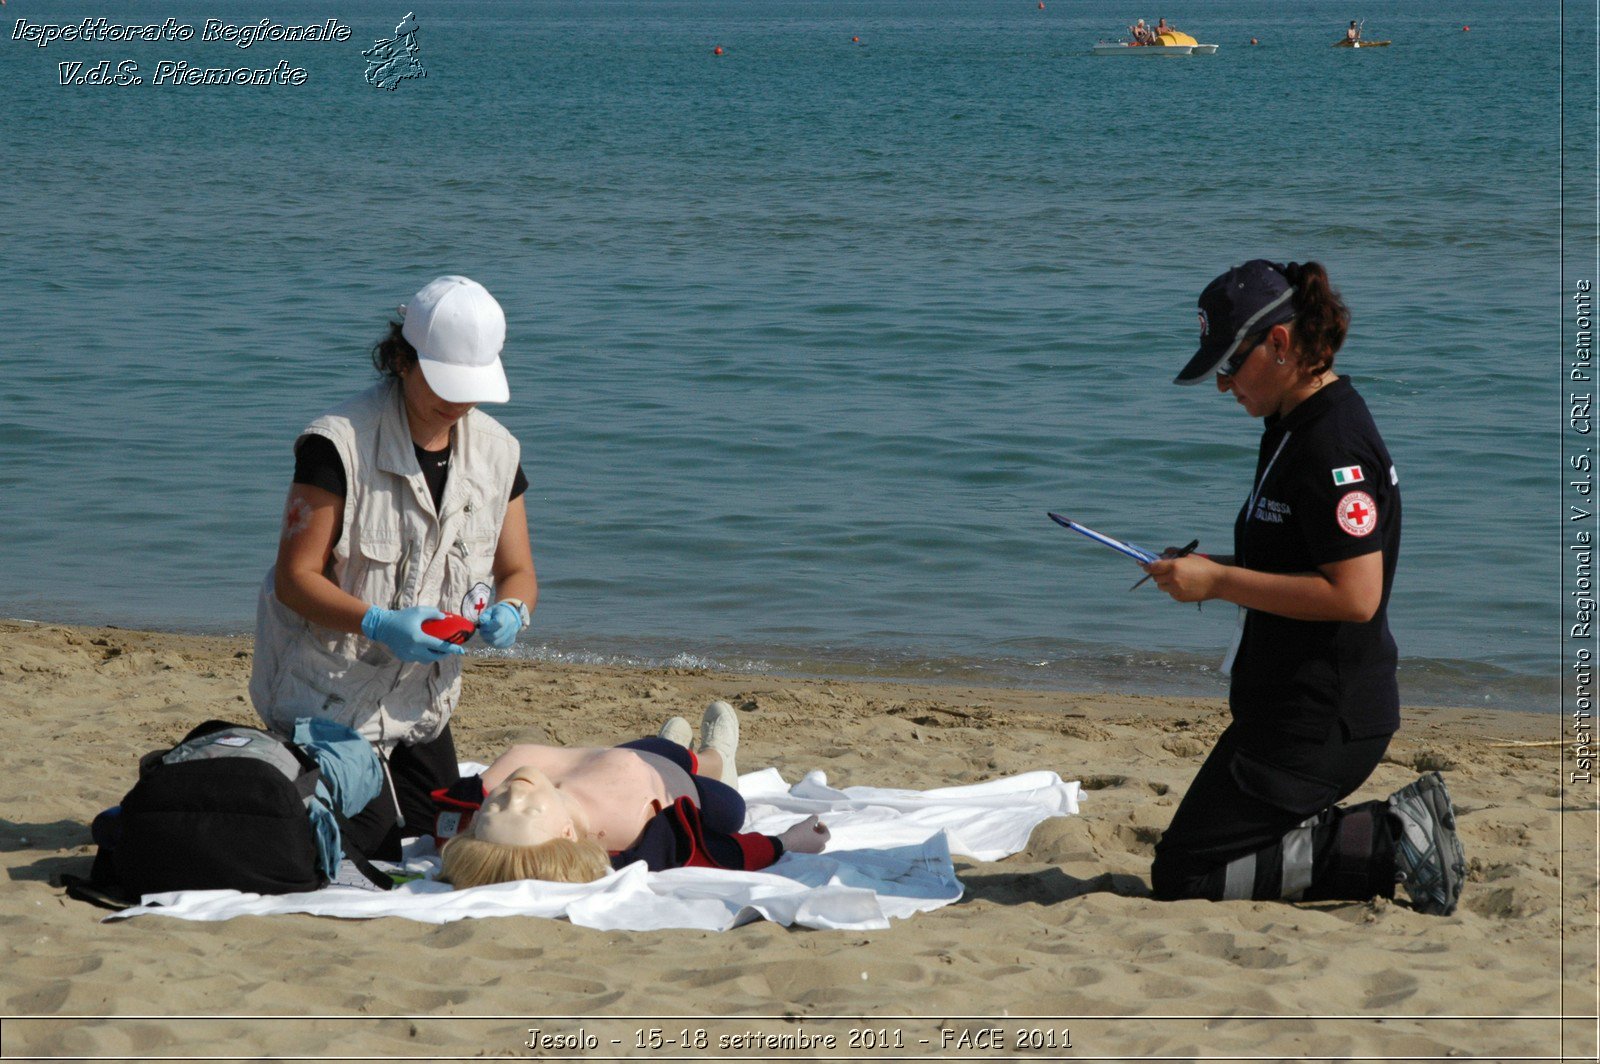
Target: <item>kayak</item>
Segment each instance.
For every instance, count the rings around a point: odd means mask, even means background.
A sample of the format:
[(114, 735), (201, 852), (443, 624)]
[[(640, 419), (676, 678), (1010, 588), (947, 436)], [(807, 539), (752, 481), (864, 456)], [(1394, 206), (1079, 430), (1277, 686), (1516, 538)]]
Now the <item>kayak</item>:
[(1391, 41), (1387, 40), (1369, 41), (1365, 40), (1355, 41), (1351, 41), (1348, 39), (1344, 39), (1334, 42), (1333, 47), (1365, 48), (1382, 47), (1386, 47), (1391, 45)]

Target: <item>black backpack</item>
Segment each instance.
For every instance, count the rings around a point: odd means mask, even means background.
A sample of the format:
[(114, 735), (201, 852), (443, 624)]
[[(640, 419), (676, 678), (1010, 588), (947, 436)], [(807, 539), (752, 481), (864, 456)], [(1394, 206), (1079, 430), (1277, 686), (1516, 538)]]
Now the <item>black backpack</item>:
[[(229, 889), (262, 894), (284, 894), (316, 890), (325, 885), (310, 808), (323, 773), (315, 758), (300, 746), (257, 728), (212, 720), (197, 727), (173, 747), (152, 752), (141, 759), (138, 781), (117, 806), (96, 818), (93, 829), (99, 847), (88, 882), (63, 875), (69, 893), (93, 902), (121, 907), (137, 902), (141, 895), (181, 890)], [(348, 824), (335, 805), (332, 811), (339, 824), (343, 851), (375, 885), (387, 890), (395, 884), (352, 847)]]

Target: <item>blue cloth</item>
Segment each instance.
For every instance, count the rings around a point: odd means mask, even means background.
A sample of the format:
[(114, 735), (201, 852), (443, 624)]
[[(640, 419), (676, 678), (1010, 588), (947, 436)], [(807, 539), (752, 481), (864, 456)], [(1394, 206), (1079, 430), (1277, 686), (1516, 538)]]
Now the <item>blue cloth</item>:
[(383, 784), (383, 773), (378, 757), (371, 744), (348, 726), (327, 719), (306, 717), (296, 721), (292, 739), (316, 760), (340, 810), (347, 817), (356, 815), (381, 792)]
[(292, 740), (315, 759), (323, 774), (308, 804), (308, 813), (317, 843), (319, 865), (326, 878), (333, 879), (337, 874), (344, 850), (338, 821), (333, 812), (336, 807), (347, 817), (357, 814), (381, 792), (383, 780), (381, 765), (373, 747), (356, 732), (343, 724), (320, 718), (298, 718)]
[(331, 810), (332, 799), (323, 783), (319, 781), (314, 795), (307, 800), (307, 811), (316, 842), (319, 869), (324, 877), (330, 881), (336, 877), (343, 854), (343, 845), (339, 826)]

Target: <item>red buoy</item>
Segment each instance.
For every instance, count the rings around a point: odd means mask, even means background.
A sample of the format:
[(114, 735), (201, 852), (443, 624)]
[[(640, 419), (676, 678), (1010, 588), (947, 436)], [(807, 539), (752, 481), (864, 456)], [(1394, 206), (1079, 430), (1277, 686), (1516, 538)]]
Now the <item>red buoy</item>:
[(713, 55), (720, 56), (724, 54), (723, 48), (719, 45), (713, 49)]
[[(1470, 26), (1464, 25), (1462, 28), (1463, 32), (1470, 32)], [(1, 3), (4, 0), (0, 0)]]
[(1038, 4), (1038, 10), (1045, 10), (1046, 6), (1044, 0), (1040, 0)]

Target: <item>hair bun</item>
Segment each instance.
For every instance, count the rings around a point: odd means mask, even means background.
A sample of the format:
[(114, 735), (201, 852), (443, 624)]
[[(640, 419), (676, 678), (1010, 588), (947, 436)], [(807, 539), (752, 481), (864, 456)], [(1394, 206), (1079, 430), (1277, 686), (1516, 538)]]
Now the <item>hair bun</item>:
[(1295, 331), (1302, 362), (1309, 368), (1321, 372), (1331, 369), (1335, 355), (1342, 345), (1347, 332), (1350, 318), (1348, 309), (1339, 295), (1331, 286), (1326, 270), (1319, 262), (1309, 261), (1304, 263), (1291, 262), (1283, 268), (1284, 276), (1295, 289)]

